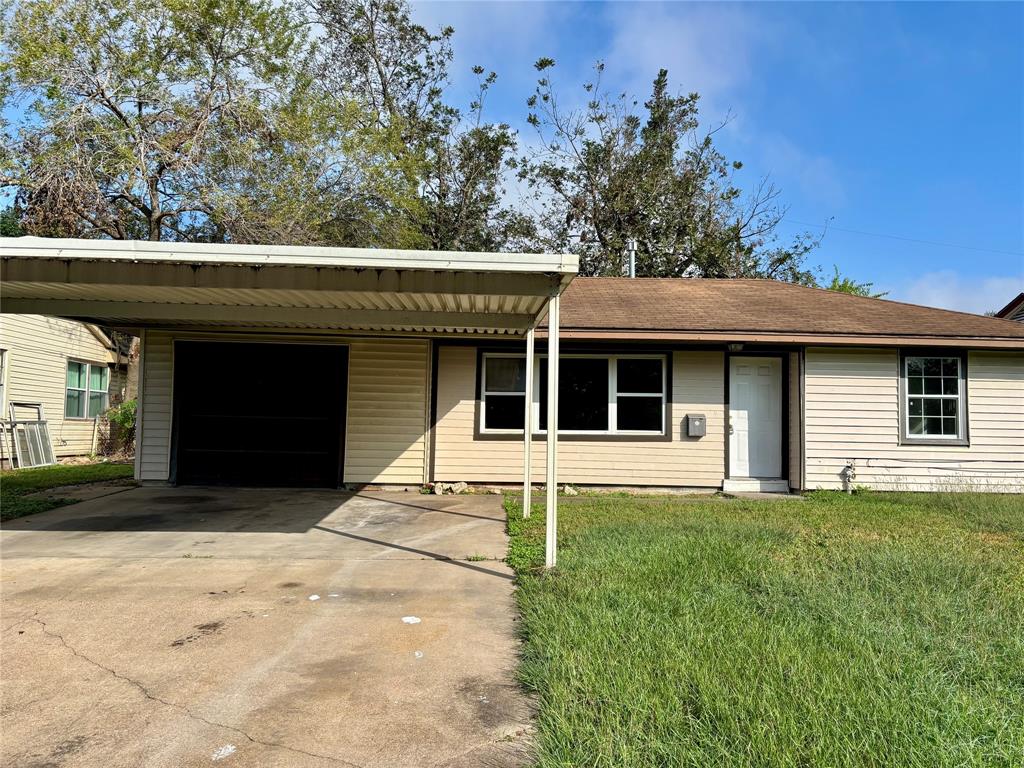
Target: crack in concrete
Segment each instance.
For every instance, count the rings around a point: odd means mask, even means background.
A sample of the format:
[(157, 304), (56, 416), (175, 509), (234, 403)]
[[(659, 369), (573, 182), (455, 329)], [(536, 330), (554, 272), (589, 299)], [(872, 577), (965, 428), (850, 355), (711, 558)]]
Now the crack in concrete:
[(6, 627), (0, 630), (0, 635), (5, 635), (16, 628), (33, 621), (38, 613), (36, 610), (31, 616), (24, 618), (18, 620)]
[(117, 679), (127, 683), (135, 688), (147, 699), (182, 712), (190, 718), (210, 726), (224, 729), (237, 733), (251, 743), (270, 748), (280, 749), (354, 768), (364, 768), (358, 764), (329, 755), (308, 751), (281, 743), (262, 740), (237, 727), (210, 720), (194, 712), (189, 707), (162, 698), (152, 693), (141, 683), (103, 664), (80, 652), (65, 640), (60, 633), (50, 630), (46, 622), (33, 616), (19, 623), (35, 622), (40, 625), (44, 634), (57, 640), (76, 657), (108, 673)]

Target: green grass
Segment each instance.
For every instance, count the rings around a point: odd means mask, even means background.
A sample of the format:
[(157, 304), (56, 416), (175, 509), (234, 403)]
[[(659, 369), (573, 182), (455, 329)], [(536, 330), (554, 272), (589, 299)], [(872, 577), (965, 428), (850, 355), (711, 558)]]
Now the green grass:
[(518, 573), (524, 647), (519, 676), (538, 697), (538, 765), (543, 766), (1024, 766), (1024, 499), (1010, 496), (817, 493), (802, 502), (659, 498), (578, 498), (560, 505), (559, 568), (543, 573), (544, 513), (540, 503), (529, 521), (522, 521), (518, 499), (506, 498), (511, 536), (509, 561)]
[(0, 473), (0, 520), (4, 521), (48, 510), (72, 502), (68, 499), (43, 497), (28, 498), (27, 494), (61, 486), (76, 485), (133, 477), (133, 467), (129, 464), (100, 463), (84, 465), (56, 465), (37, 468), (6, 471)]

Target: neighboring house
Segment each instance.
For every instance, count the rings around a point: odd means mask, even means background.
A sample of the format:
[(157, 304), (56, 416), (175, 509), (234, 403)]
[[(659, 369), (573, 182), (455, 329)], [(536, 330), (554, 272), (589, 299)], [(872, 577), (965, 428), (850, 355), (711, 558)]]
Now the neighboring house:
[[(532, 481), (550, 483), (548, 457), (557, 457), (557, 482), (583, 485), (780, 490), (866, 486), (916, 490), (971, 488), (1024, 491), (1024, 324), (768, 281), (672, 279), (576, 278), (576, 257), (566, 256), (24, 239), (0, 243), (5, 313), (46, 312), (139, 332), (142, 338), (140, 421), (135, 473), (144, 482), (298, 485), (415, 485), (435, 481), (511, 484), (522, 480), (528, 376), (531, 372)], [(548, 372), (546, 316), (557, 333), (560, 365)], [(559, 413), (558, 444), (546, 440), (548, 409)], [(523, 336), (537, 344), (532, 371), (526, 369)], [(557, 403), (548, 387), (549, 376), (558, 378)]]
[[(9, 418), (9, 405), (12, 401), (42, 404), (55, 456), (59, 458), (94, 453), (97, 445), (99, 421), (113, 399), (124, 396), (127, 356), (119, 353), (110, 337), (95, 325), (56, 317), (4, 314), (0, 322), (0, 412), (5, 420)], [(3, 464), (9, 464), (9, 457), (2, 456)], [(18, 417), (27, 417), (29, 412), (20, 412)]]
[(1024, 322), (1024, 291), (1018, 295), (1000, 310), (995, 313), (995, 317)]

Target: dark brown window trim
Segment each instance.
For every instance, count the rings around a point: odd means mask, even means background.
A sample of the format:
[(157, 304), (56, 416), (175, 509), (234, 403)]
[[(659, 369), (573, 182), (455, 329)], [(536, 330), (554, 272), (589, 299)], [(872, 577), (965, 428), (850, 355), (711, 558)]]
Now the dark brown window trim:
[[(665, 408), (663, 432), (659, 434), (629, 434), (617, 433), (587, 434), (558, 432), (559, 442), (672, 442), (675, 438), (676, 425), (672, 422), (673, 366), (673, 351), (662, 348), (646, 348), (641, 351), (620, 346), (596, 349), (591, 346), (583, 348), (570, 347), (561, 349), (561, 354), (592, 354), (596, 356), (612, 355), (663, 355), (665, 362)], [(474, 422), (474, 440), (485, 441), (523, 442), (523, 435), (518, 433), (504, 433), (484, 432), (480, 429), (482, 401), (483, 357), (485, 353), (510, 354), (525, 354), (525, 344), (512, 343), (503, 345), (479, 345), (476, 349), (476, 362)], [(534, 433), (531, 439), (535, 442), (546, 442), (546, 433)], [(546, 354), (546, 345), (537, 344), (536, 354)]]
[[(899, 348), (898, 360), (899, 401), (898, 406), (898, 444), (912, 446), (937, 446), (970, 447), (969, 424), (968, 351), (964, 349), (936, 348)], [(959, 406), (958, 417), (961, 435), (955, 439), (946, 439), (930, 437), (914, 438), (907, 435), (908, 418), (907, 413), (906, 357), (956, 357), (960, 359), (959, 394), (958, 402)]]

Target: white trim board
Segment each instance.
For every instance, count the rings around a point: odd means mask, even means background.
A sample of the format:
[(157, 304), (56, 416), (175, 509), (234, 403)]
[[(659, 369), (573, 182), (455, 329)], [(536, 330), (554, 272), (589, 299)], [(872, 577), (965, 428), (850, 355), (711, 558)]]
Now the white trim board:
[(538, 254), (407, 250), (398, 249), (232, 244), (178, 243), (125, 240), (63, 239), (20, 237), (4, 239), (0, 252), (3, 257), (70, 260), (91, 260), (262, 265), (319, 266), (363, 269), (448, 270), (513, 273), (561, 273), (567, 276), (575, 276), (580, 260), (575, 254)]

